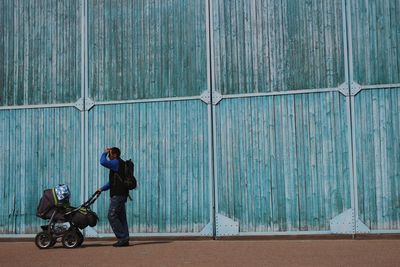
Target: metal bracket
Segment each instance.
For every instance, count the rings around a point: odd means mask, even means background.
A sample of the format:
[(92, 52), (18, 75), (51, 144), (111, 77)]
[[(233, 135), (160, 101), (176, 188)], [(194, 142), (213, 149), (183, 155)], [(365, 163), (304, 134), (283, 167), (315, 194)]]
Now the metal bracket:
[(338, 91), (345, 96), (349, 96), (349, 87), (347, 82), (345, 82), (338, 86)]
[(357, 218), (356, 221), (356, 225), (354, 225), (354, 209), (349, 209), (330, 220), (330, 228), (332, 232), (332, 233), (339, 234), (344, 234), (365, 233), (369, 233), (370, 229), (362, 222)]
[(217, 105), (223, 98), (221, 94), (219, 92), (215, 91), (213, 91), (212, 94), (212, 103), (213, 105)]
[(227, 217), (220, 214), (216, 214), (216, 232), (217, 236), (227, 236), (238, 235), (239, 233), (239, 223)]
[(86, 97), (85, 100), (85, 110), (88, 111), (94, 106), (95, 106), (95, 102), (90, 98)]
[(84, 111), (84, 100), (82, 97), (80, 98), (76, 101), (74, 105), (78, 110), (83, 111)]
[(362, 90), (362, 86), (356, 82), (352, 81), (350, 85), (350, 92), (351, 96), (355, 96), (357, 94)]
[(211, 104), (216, 105), (223, 99), (223, 98), (221, 94), (220, 93), (216, 91), (212, 91), (212, 100), (210, 97), (210, 92), (207, 90), (200, 95), (200, 99), (207, 104), (213, 103)]
[[(347, 84), (346, 82), (342, 84), (338, 87), (338, 91), (344, 95), (345, 96), (354, 96), (359, 93), (362, 89), (362, 86), (356, 82), (354, 81), (352, 81), (349, 86), (348, 82)], [(350, 91), (349, 89), (350, 86)]]
[(200, 96), (200, 99), (207, 104), (210, 104), (210, 94), (208, 90), (204, 91)]
[(357, 219), (356, 222), (356, 233), (370, 233), (370, 230), (361, 220)]
[(74, 105), (78, 110), (83, 111), (87, 111), (91, 109), (95, 104), (95, 102), (93, 100), (89, 98), (85, 98), (85, 100), (82, 96), (81, 98), (77, 100), (74, 104)]
[(210, 222), (201, 230), (200, 235), (203, 236), (212, 236), (213, 234), (213, 224), (214, 223)]

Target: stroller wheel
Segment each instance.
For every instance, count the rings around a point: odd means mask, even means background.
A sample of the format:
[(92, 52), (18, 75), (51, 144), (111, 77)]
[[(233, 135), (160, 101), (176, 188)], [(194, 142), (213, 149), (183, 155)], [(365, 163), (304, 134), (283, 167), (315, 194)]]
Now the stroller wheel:
[(44, 231), (42, 231), (37, 234), (35, 238), (35, 243), (38, 248), (42, 249), (46, 249), (52, 247), (55, 243), (52, 237), (48, 232)]
[(63, 236), (61, 241), (64, 247), (67, 248), (75, 248), (79, 246), (79, 240), (80, 240), (79, 236), (75, 230), (68, 230)]

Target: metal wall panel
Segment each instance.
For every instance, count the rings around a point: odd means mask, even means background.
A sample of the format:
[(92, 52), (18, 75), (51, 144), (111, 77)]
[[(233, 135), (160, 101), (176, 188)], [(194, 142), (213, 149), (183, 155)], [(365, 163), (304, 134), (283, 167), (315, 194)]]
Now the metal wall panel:
[(213, 19), (212, 25), (215, 81), (214, 89), (224, 94), (229, 94), (282, 91), (289, 90), (336, 87), (345, 81), (344, 66), (343, 13), (342, 0), (287, 1), (261, 0), (254, 1), (238, 0), (230, 1), (218, 0), (212, 1)]
[(356, 169), (358, 185), (358, 194), (359, 216), (362, 221), (373, 230), (387, 230), (400, 229), (400, 115), (400, 88), (384, 90), (380, 89), (376, 90), (366, 90), (359, 93), (355, 98), (355, 123), (354, 123), (356, 143), (355, 151), (356, 155)]
[(46, 222), (35, 216), (37, 205), (44, 189), (53, 187), (60, 183), (67, 183), (72, 191), (71, 203), (77, 206), (81, 201), (81, 164), (82, 160), (80, 126), (80, 113), (74, 108), (53, 108), (47, 109), (0, 110), (0, 136), (2, 153), (0, 153), (0, 194), (2, 201), (0, 208), (0, 234), (12, 234), (37, 233), (41, 224)]
[(81, 87), (81, 0), (63, 1), (45, 0), (23, 1), (5, 0), (0, 2), (0, 106), (65, 103), (73, 103), (80, 97)]
[(204, 0), (183, 1), (179, 0), (131, 1), (96, 0), (88, 2), (89, 22), (88, 28), (89, 36), (89, 95), (93, 100), (100, 101), (141, 99), (171, 97), (192, 96), (200, 95), (207, 88), (206, 13)]
[(352, 44), (353, 49), (354, 75), (354, 80), (363, 85), (400, 83), (400, 21), (400, 0), (370, 0), (366, 1), (362, 0), (357, 1), (349, 1), (351, 8)]
[(349, 159), (348, 126), (346, 111), (346, 98), (336, 92), (244, 98), (222, 100), (216, 107), (216, 160), (215, 164), (218, 201), (218, 212), (238, 222), (240, 232), (319, 231), (329, 230), (329, 220), (351, 207)]
[[(153, 0), (130, 1), (126, 0), (16, 1), (0, 0), (0, 106), (7, 106), (73, 103), (81, 97), (81, 90), (98, 103), (90, 110), (80, 111), (70, 107), (33, 109), (0, 110), (0, 139), (4, 153), (0, 154), (0, 195), (4, 201), (0, 208), (0, 234), (37, 233), (42, 221), (34, 215), (42, 190), (66, 182), (72, 190), (72, 204), (76, 205), (108, 180), (107, 171), (99, 165), (99, 156), (104, 147), (116, 145), (122, 148), (123, 156), (135, 160), (139, 188), (132, 192), (133, 202), (127, 202), (130, 232), (148, 234), (197, 234), (205, 227), (210, 235), (214, 189), (216, 195), (217, 227), (220, 214), (239, 222), (239, 233), (304, 232), (329, 230), (329, 219), (352, 207), (360, 219), (373, 231), (399, 230), (399, 202), (400, 162), (399, 119), (400, 89), (383, 90), (386, 86), (347, 97), (335, 92), (296, 94), (247, 98), (243, 94), (234, 99), (224, 99), (212, 108), (199, 100), (107, 105), (100, 101), (153, 99), (157, 98), (198, 96), (210, 86), (224, 95), (332, 88), (344, 83), (349, 69), (350, 78), (363, 85), (383, 84), (394, 88), (399, 81), (400, 1), (344, 0), (255, 1)], [(101, 233), (112, 233), (107, 220), (108, 192), (93, 205), (101, 219), (96, 229)], [(215, 169), (215, 189), (210, 174)], [(222, 234), (230, 229), (213, 229)], [(214, 120), (214, 133), (208, 126)]]
[[(106, 146), (119, 146), (122, 150), (122, 158), (131, 158), (135, 163), (135, 175), (138, 180), (138, 189), (131, 191), (132, 201), (127, 203), (128, 223), (130, 227), (130, 232), (141, 233), (198, 233), (211, 220), (210, 215), (211, 206), (208, 149), (207, 105), (198, 100), (184, 101), (115, 105), (105, 105), (95, 106), (89, 113), (89, 169), (89, 191), (94, 191), (108, 181), (108, 171), (103, 167), (99, 165), (99, 156)], [(98, 232), (112, 233), (107, 220), (107, 214), (109, 203), (109, 193), (105, 192), (95, 204), (94, 208), (100, 216), (100, 222), (97, 227)]]

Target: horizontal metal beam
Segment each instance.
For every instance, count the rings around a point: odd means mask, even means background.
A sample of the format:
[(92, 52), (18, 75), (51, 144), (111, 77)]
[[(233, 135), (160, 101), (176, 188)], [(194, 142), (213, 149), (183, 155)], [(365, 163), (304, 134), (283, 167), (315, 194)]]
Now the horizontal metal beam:
[(83, 105), (83, 101), (79, 100), (74, 103), (50, 104), (27, 105), (13, 106), (0, 106), (0, 110), (26, 109), (52, 108), (75, 107), (82, 111), (85, 109), (88, 110), (96, 105), (112, 105), (121, 104), (140, 103), (163, 102), (177, 101), (194, 100), (200, 100), (200, 96), (193, 96), (189, 97), (175, 97), (167, 98), (145, 99), (131, 100), (109, 101), (101, 101), (97, 102), (92, 100), (89, 98), (85, 100), (85, 106)]
[[(206, 236), (212, 237), (212, 233), (211, 235), (206, 235), (199, 233), (129, 233), (130, 236), (134, 238), (135, 237), (208, 237)], [(35, 234), (0, 234), (0, 239), (5, 238), (33, 238), (37, 235)], [(101, 234), (101, 233), (97, 235), (97, 237), (102, 238), (114, 237), (115, 239), (115, 234), (109, 233)]]
[[(289, 231), (287, 232), (239, 232), (238, 236), (288, 236), (311, 235), (338, 235), (328, 231)], [(135, 237), (206, 237), (199, 233), (130, 233), (130, 236)], [(0, 239), (11, 238), (34, 238), (37, 234), (0, 234)], [(400, 229), (398, 230), (372, 230), (367, 234), (361, 234), (363, 235), (386, 234), (400, 234)], [(115, 237), (115, 235), (110, 233), (105, 234), (99, 234), (98, 237), (101, 238)]]
[(263, 92), (255, 93), (240, 94), (222, 95), (223, 100), (224, 99), (235, 98), (250, 97), (271, 96), (289, 95), (296, 94), (320, 93), (327, 92), (332, 92), (339, 91), (338, 87), (333, 87), (335, 88), (330, 88), (310, 89), (303, 89), (299, 90), (281, 91), (269, 92), (261, 93)]
[[(139, 237), (205, 237), (206, 235), (199, 233), (129, 233), (129, 234), (132, 238)], [(105, 237), (115, 237), (115, 234), (109, 233), (105, 234), (98, 234), (99, 239), (100, 238)], [(208, 236), (212, 238), (212, 234)]]
[(361, 89), (383, 89), (396, 88), (400, 88), (400, 83), (395, 83), (397, 84), (383, 84), (367, 85), (361, 85)]
[(31, 105), (12, 106), (0, 106), (0, 110), (10, 110), (27, 109), (31, 109), (50, 108), (55, 108), (72, 107), (76, 107), (76, 104), (74, 103), (66, 103), (64, 104), (49, 104)]
[(291, 235), (295, 236), (300, 235), (317, 235), (334, 234), (330, 231), (289, 231), (285, 232), (239, 232), (238, 236), (287, 236)]
[[(47, 104), (30, 105), (12, 106), (0, 106), (0, 110), (21, 109), (47, 108), (70, 107), (76, 107), (83, 112), (84, 109), (88, 110), (96, 105), (105, 105), (128, 104), (140, 103), (163, 102), (177, 101), (194, 100), (203, 100), (204, 94), (198, 96), (178, 97), (157, 98), (151, 99), (120, 100), (110, 101), (95, 101), (89, 98), (85, 99), (85, 107), (83, 104), (83, 100), (81, 99), (74, 103)], [(338, 91), (338, 88), (322, 88), (320, 89), (305, 89), (301, 90), (281, 91), (277, 92), (257, 93), (240, 94), (224, 95), (217, 95), (218, 99), (214, 100), (213, 103), (216, 104), (222, 99), (237, 98), (247, 97), (268, 96), (274, 96), (294, 94), (317, 93), (323, 92)], [(214, 94), (218, 94), (215, 91)]]
[(199, 96), (192, 96), (188, 97), (173, 97), (165, 98), (145, 99), (129, 100), (109, 101), (94, 101), (90, 104), (97, 105), (108, 105), (123, 104), (142, 103), (161, 102), (181, 101), (190, 100), (200, 100), (201, 97)]
[[(249, 97), (272, 96), (288, 95), (301, 94), (318, 93), (329, 92), (340, 92), (345, 95), (344, 88), (343, 84), (338, 87), (331, 88), (309, 89), (291, 90), (287, 91), (265, 92), (241, 94), (219, 95), (218, 96), (220, 99), (213, 104), (216, 104), (222, 99), (240, 98)], [(177, 97), (146, 99), (125, 100), (105, 101), (94, 101), (89, 98), (85, 100), (86, 107), (84, 108), (89, 109), (96, 105), (108, 105), (123, 104), (140, 103), (163, 102), (177, 101), (194, 100), (202, 100), (203, 95), (199, 96)], [(0, 106), (0, 110), (28, 109), (47, 108), (77, 107), (77, 102), (79, 105), (79, 100), (74, 103), (46, 104), (31, 105), (9, 106)], [(359, 84), (353, 82), (355, 90), (351, 92), (353, 96), (361, 90), (377, 89), (381, 89), (400, 88), (400, 83), (392, 84), (359, 85)]]
[(370, 230), (370, 233), (373, 234), (400, 234), (400, 229), (396, 230)]

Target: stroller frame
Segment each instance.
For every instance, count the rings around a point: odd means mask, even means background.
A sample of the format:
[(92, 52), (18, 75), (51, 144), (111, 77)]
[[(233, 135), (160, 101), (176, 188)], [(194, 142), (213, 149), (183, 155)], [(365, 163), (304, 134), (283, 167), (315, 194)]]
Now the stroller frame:
[[(37, 234), (35, 238), (35, 243), (37, 247), (41, 249), (45, 249), (53, 247), (56, 243), (59, 238), (61, 238), (61, 242), (64, 248), (75, 248), (81, 246), (84, 240), (84, 236), (79, 229), (71, 220), (71, 215), (83, 208), (87, 209), (96, 201), (99, 196), (101, 192), (96, 191), (89, 199), (78, 207), (72, 209), (67, 212), (62, 212), (60, 207), (56, 207), (51, 216), (47, 224), (41, 226), (42, 231)], [(57, 213), (63, 213), (66, 219), (65, 221), (61, 222), (55, 220), (54, 218)], [(59, 226), (55, 225), (58, 223), (68, 223), (71, 225), (69, 227)]]

